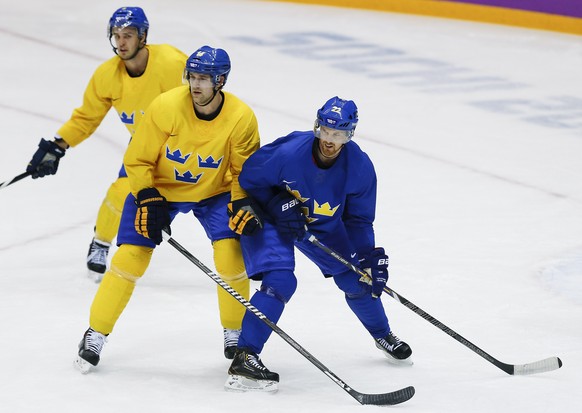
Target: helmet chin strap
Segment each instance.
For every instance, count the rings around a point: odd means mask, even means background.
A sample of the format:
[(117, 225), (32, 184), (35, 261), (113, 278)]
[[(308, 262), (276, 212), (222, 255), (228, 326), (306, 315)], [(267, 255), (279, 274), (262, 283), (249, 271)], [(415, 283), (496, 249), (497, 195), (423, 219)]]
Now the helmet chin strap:
[(112, 39), (111, 41), (112, 37), (111, 35), (109, 38), (110, 44), (114, 53), (117, 55), (118, 54), (117, 52), (118, 48), (116, 48), (113, 44)]
[(217, 95), (221, 88), (219, 87), (220, 88), (215, 88), (212, 96), (207, 102), (203, 104), (197, 103), (196, 106), (204, 107), (210, 104), (214, 99), (216, 95)]
[[(196, 106), (204, 107), (208, 105), (213, 101), (216, 96), (220, 91), (221, 90), (224, 83), (221, 83), (221, 85), (217, 87), (216, 85), (214, 88), (213, 94), (212, 96), (206, 103), (202, 104), (196, 104)], [(190, 86), (190, 90), (191, 92), (191, 88)]]

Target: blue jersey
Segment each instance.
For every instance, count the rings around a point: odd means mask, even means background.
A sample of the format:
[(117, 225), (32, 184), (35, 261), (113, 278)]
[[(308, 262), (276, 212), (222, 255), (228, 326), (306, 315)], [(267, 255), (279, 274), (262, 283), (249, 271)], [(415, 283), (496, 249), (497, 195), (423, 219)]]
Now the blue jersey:
[(352, 248), (359, 254), (366, 254), (375, 247), (373, 224), (375, 214), (377, 179), (372, 162), (354, 141), (350, 141), (344, 146), (334, 164), (328, 168), (322, 168), (317, 165), (313, 156), (313, 145), (318, 143), (312, 131), (306, 132), (294, 132), (262, 147), (248, 158), (244, 164), (239, 180), (241, 187), (250, 195), (266, 210), (266, 205), (273, 196), (282, 190), (287, 190), (300, 200), (307, 219), (309, 231), (321, 239), (333, 239), (332, 234), (346, 232)]
[[(308, 222), (308, 230), (323, 243), (337, 252), (352, 264), (358, 265), (358, 257), (369, 253), (375, 247), (373, 225), (375, 210), (377, 182), (375, 171), (369, 158), (352, 140), (344, 146), (333, 164), (328, 167), (319, 167), (313, 155), (319, 142), (312, 132), (294, 132), (258, 149), (246, 160), (239, 176), (239, 185), (266, 211), (263, 228), (255, 234), (240, 238), (247, 275), (254, 279), (262, 279), (261, 289), (252, 296), (251, 303), (262, 311), (269, 319), (277, 321), (281, 315), (286, 302), (290, 300), (297, 287), (297, 279), (294, 273), (296, 248), (315, 264), (326, 277), (332, 277), (336, 285), (344, 292), (347, 303), (374, 339), (385, 337), (391, 331), (381, 300), (372, 298), (370, 286), (360, 280), (360, 276), (348, 268), (342, 263), (307, 240), (282, 236), (268, 215), (268, 202), (278, 193), (285, 190), (294, 195), (301, 203)], [(247, 315), (244, 319), (238, 345), (260, 354), (271, 330), (256, 319)]]

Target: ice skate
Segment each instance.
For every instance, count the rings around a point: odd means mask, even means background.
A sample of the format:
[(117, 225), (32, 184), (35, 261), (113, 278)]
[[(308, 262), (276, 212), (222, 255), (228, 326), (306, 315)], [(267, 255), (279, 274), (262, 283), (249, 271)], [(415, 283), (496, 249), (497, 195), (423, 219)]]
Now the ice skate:
[(240, 392), (251, 391), (274, 392), (278, 391), (279, 374), (268, 370), (264, 365), (257, 354), (250, 352), (246, 349), (237, 348), (233, 361), (228, 371), (228, 377), (224, 386), (226, 391), (236, 391)]
[(85, 333), (79, 345), (78, 355), (74, 363), (75, 367), (83, 374), (86, 374), (94, 368), (100, 362), (100, 354), (104, 345), (107, 340), (106, 336), (89, 328)]
[(110, 243), (103, 242), (94, 238), (90, 245), (87, 257), (88, 277), (97, 283), (101, 281), (107, 268), (107, 258), (110, 246)]
[(229, 329), (223, 328), (224, 340), (224, 354), (227, 359), (232, 360), (234, 357), (237, 347), (239, 337), (241, 333), (241, 329)]
[(384, 338), (375, 339), (376, 347), (381, 350), (391, 363), (402, 365), (412, 365), (413, 363), (410, 357), (412, 353), (410, 346), (391, 332)]

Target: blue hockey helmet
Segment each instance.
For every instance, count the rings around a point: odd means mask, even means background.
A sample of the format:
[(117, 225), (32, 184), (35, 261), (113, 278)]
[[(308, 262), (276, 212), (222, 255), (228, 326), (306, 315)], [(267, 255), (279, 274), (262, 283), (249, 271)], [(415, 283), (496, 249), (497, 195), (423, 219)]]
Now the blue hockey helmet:
[(215, 48), (205, 45), (194, 52), (187, 60), (184, 75), (184, 79), (187, 80), (189, 73), (198, 73), (210, 75), (212, 76), (213, 85), (217, 85), (220, 79), (220, 76), (224, 76), (223, 86), (226, 82), (227, 78), (231, 69), (231, 64), (229, 56), (225, 50), (219, 48)]
[(337, 130), (346, 131), (346, 136), (349, 141), (352, 138), (358, 121), (358, 110), (356, 104), (351, 100), (345, 100), (335, 96), (327, 101), (317, 112), (317, 117), (315, 123), (314, 130), (317, 137), (319, 137), (319, 128), (322, 126)]
[(124, 28), (129, 27), (135, 27), (138, 32), (138, 36), (141, 37), (147, 34), (149, 27), (149, 23), (143, 9), (139, 7), (121, 7), (114, 12), (109, 21), (107, 32), (108, 37), (110, 40), (113, 34), (112, 31), (114, 27)]

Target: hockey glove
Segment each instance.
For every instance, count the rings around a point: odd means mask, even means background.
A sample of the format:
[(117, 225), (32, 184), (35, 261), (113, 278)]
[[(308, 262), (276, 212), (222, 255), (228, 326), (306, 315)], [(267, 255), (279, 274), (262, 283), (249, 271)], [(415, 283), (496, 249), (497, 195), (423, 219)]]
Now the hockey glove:
[(262, 228), (263, 225), (258, 213), (259, 209), (253, 199), (248, 197), (228, 203), (227, 207), (227, 211), (229, 218), (229, 228), (237, 234), (240, 235), (252, 235)]
[(61, 148), (59, 145), (52, 141), (48, 141), (42, 138), (37, 149), (28, 165), (26, 170), (34, 179), (48, 175), (53, 175), (57, 172), (59, 161), (65, 154), (65, 149)]
[(165, 197), (162, 196), (156, 188), (146, 188), (138, 192), (136, 201), (137, 209), (135, 221), (135, 227), (137, 232), (141, 235), (150, 239), (158, 245), (162, 243), (162, 231), (165, 227), (169, 233), (170, 217), (168, 204)]
[(306, 220), (305, 215), (302, 213), (300, 201), (285, 191), (283, 191), (269, 201), (267, 206), (268, 210), (274, 221), (274, 223), (280, 233), (289, 235), (299, 239), (304, 237), (306, 230)]
[(360, 267), (364, 269), (369, 274), (371, 279), (361, 277), (360, 281), (366, 282), (372, 286), (372, 297), (377, 298), (381, 295), (389, 277), (388, 268), (389, 262), (389, 258), (385, 253), (384, 248), (378, 247), (363, 257), (360, 261)]

